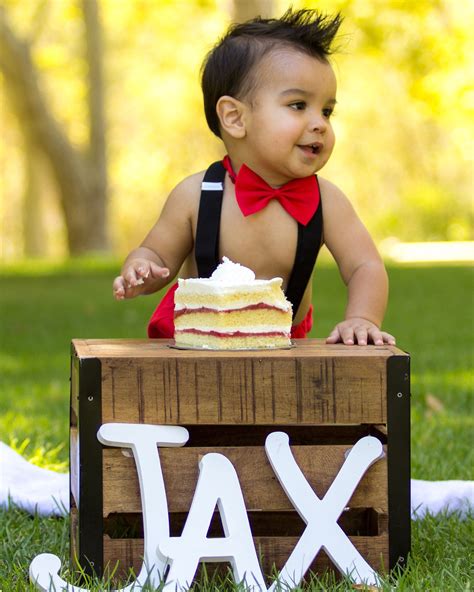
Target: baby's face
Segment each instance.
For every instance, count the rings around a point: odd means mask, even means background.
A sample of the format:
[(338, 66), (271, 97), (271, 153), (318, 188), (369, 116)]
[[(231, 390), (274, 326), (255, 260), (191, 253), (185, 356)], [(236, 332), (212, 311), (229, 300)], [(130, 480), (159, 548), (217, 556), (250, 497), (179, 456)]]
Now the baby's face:
[(245, 106), (245, 137), (247, 158), (246, 163), (273, 185), (280, 185), (291, 179), (309, 176), (322, 168), (331, 155), (335, 142), (335, 138), (330, 119), (336, 102), (336, 80), (332, 67), (326, 62), (294, 50), (283, 49), (270, 53), (258, 66), (255, 75), (257, 86), (243, 102)]

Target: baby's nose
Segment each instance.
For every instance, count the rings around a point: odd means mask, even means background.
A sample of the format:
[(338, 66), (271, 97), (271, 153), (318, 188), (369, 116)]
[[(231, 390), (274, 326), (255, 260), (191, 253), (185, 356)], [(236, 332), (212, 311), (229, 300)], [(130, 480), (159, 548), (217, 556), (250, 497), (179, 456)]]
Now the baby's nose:
[(327, 122), (325, 118), (321, 116), (317, 116), (319, 117), (314, 118), (311, 123), (311, 127), (312, 131), (316, 131), (322, 133), (326, 130), (327, 126)]

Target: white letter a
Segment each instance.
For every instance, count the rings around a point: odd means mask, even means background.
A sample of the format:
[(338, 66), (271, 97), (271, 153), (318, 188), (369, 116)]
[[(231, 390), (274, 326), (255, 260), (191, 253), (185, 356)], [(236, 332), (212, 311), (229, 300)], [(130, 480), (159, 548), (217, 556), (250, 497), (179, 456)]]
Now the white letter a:
[[(200, 561), (215, 562), (231, 562), (236, 583), (245, 581), (246, 589), (256, 592), (267, 591), (257, 557), (240, 485), (234, 467), (226, 457), (217, 453), (208, 453), (199, 462), (200, 473), (190, 510), (181, 536), (168, 538), (158, 544), (158, 554), (165, 558), (169, 558), (171, 565), (166, 581), (166, 586), (176, 590), (185, 590), (190, 587)], [(225, 534), (223, 538), (207, 538), (207, 532), (217, 503)]]

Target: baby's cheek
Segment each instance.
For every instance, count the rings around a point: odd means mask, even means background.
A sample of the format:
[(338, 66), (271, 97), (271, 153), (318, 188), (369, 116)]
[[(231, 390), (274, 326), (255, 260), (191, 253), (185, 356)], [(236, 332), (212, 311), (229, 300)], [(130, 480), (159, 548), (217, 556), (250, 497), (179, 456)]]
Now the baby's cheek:
[(331, 127), (330, 130), (330, 131), (327, 136), (327, 145), (328, 149), (330, 152), (331, 153), (334, 148), (336, 140), (336, 137), (334, 132)]
[(294, 134), (286, 133), (281, 133), (274, 139), (273, 146), (274, 150), (280, 152), (294, 147), (294, 145), (298, 143), (299, 137), (293, 133)]

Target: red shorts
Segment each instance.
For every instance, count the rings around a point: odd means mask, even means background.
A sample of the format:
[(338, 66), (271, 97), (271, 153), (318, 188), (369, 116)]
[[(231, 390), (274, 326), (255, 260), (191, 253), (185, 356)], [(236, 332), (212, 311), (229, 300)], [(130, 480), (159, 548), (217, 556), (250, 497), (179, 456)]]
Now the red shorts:
[[(174, 338), (174, 293), (179, 285), (175, 283), (170, 288), (160, 302), (153, 314), (148, 325), (148, 338)], [(313, 324), (313, 306), (311, 305), (305, 318), (297, 325), (292, 326), (291, 333), (291, 338), (305, 338), (311, 329)]]

